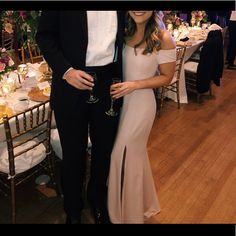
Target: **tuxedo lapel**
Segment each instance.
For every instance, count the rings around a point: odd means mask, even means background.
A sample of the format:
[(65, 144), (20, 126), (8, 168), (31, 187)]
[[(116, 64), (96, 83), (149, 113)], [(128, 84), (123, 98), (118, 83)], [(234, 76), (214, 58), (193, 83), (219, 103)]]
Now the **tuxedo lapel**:
[(85, 11), (80, 11), (80, 18), (82, 33), (83, 35), (81, 36), (85, 39), (84, 40), (85, 45), (83, 46), (86, 46), (86, 50), (87, 50), (88, 38), (88, 27), (87, 16), (87, 12)]

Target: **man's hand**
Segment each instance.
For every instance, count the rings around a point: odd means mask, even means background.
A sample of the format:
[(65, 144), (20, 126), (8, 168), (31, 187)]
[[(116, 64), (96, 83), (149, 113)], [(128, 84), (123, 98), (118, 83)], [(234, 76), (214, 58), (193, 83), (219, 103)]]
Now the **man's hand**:
[(93, 81), (93, 77), (88, 74), (85, 72), (81, 70), (71, 69), (73, 70), (68, 71), (64, 76), (64, 78), (67, 82), (68, 83), (72, 86), (78, 89), (83, 90), (92, 90), (92, 89), (94, 85)]

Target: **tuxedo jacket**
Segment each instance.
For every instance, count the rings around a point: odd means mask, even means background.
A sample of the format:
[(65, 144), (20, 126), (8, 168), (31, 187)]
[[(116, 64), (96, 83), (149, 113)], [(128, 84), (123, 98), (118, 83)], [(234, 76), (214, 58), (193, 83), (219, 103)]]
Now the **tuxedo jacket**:
[(211, 81), (212, 81), (216, 84), (214, 85), (220, 86), (220, 80), (222, 77), (224, 64), (223, 49), (223, 39), (222, 34), (220, 30), (216, 30), (214, 31), (210, 31), (206, 40), (203, 45), (200, 55), (200, 59), (197, 70), (197, 91), (200, 93), (204, 93), (208, 91), (209, 91)]
[[(86, 92), (86, 91), (79, 90), (70, 85), (64, 80), (62, 78), (65, 72), (71, 67), (82, 70), (85, 68), (86, 62), (86, 54), (88, 42), (88, 32), (87, 15), (86, 11), (44, 11), (41, 16), (36, 36), (36, 40), (44, 57), (53, 71), (51, 98), (51, 103), (52, 107), (58, 104), (67, 104)], [(123, 43), (124, 21), (124, 11), (117, 11), (118, 23), (118, 27), (116, 41), (116, 45), (118, 49), (117, 56), (117, 67), (116, 76), (122, 78), (122, 53)]]

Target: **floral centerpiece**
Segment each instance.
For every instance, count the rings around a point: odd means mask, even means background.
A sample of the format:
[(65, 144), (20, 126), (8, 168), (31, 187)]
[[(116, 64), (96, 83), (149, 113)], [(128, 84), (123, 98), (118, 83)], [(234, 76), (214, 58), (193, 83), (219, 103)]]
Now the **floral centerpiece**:
[(41, 11), (4, 11), (1, 13), (2, 29), (3, 30), (9, 33), (14, 33), (16, 36), (17, 40), (21, 45), (21, 46), (25, 47), (27, 46), (27, 42), (30, 41), (34, 42), (35, 41), (35, 37), (37, 30), (40, 14), (41, 16)]
[(11, 71), (15, 69), (15, 64), (10, 55), (6, 50), (5, 48), (0, 48), (0, 80), (1, 80), (3, 75), (6, 73)]
[(177, 11), (163, 11), (164, 15), (163, 20), (165, 24), (167, 29), (169, 30), (178, 29), (181, 24), (182, 24), (183, 20), (181, 18), (177, 17)]
[(207, 22), (207, 15), (205, 11), (201, 11), (197, 10), (196, 11), (192, 11), (191, 14), (191, 22), (192, 26), (196, 26), (195, 25), (200, 27), (200, 24), (203, 20), (203, 22)]

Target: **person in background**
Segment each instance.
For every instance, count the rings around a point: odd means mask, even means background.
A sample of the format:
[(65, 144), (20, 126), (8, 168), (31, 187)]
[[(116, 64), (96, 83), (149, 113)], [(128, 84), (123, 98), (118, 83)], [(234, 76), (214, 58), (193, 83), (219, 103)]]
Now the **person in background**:
[(216, 22), (220, 27), (225, 28), (227, 26), (226, 19), (227, 12), (225, 11), (217, 11), (217, 21)]
[(234, 64), (234, 63), (236, 56), (236, 11), (231, 11), (231, 14), (228, 27), (229, 33), (229, 42), (227, 50), (227, 62), (228, 64), (227, 69), (234, 70), (236, 70), (236, 64)]
[(153, 89), (169, 84), (174, 75), (176, 62), (176, 50), (174, 41), (168, 31), (162, 28), (164, 24), (160, 19), (155, 11), (128, 11), (126, 21), (125, 44), (123, 52), (123, 62), (124, 82), (112, 85), (112, 95), (114, 99), (124, 98), (117, 136), (112, 153), (110, 170), (108, 182), (108, 205), (109, 215), (112, 223), (143, 223), (148, 218), (158, 213), (160, 209), (149, 161), (147, 150), (147, 144), (149, 136), (156, 114), (156, 102)]
[[(51, 105), (54, 112), (63, 152), (62, 169), (62, 187), (64, 198), (64, 209), (66, 213), (66, 224), (77, 224), (81, 223), (81, 212), (84, 205), (82, 194), (84, 183), (86, 156), (86, 150), (88, 142), (88, 131), (92, 143), (91, 158), (91, 172), (88, 187), (88, 199), (93, 209), (96, 224), (110, 223), (107, 211), (107, 179), (109, 171), (110, 157), (117, 129), (119, 116), (111, 117), (104, 113), (109, 109), (111, 100), (110, 95), (110, 86), (112, 82), (112, 77), (118, 77), (122, 79), (122, 69), (123, 21), (124, 16), (123, 12), (117, 11), (43, 11), (40, 21), (36, 37), (37, 42), (46, 60), (53, 71), (51, 99)], [(116, 107), (118, 113), (121, 102)], [(89, 93), (93, 90), (93, 95)], [(95, 78), (97, 79), (95, 86)]]

